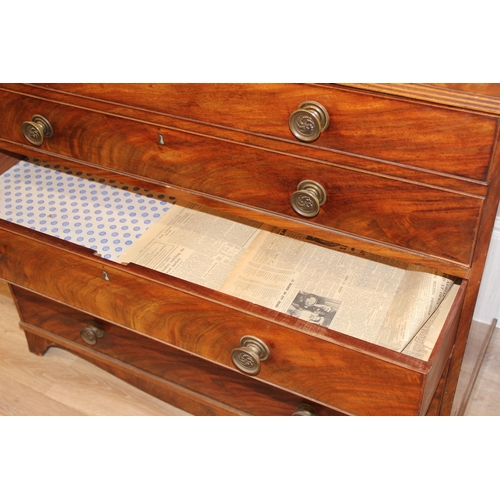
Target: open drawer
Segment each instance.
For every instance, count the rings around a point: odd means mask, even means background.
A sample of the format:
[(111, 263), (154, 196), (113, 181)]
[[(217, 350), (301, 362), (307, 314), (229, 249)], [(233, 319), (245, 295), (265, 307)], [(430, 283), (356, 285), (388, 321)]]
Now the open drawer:
[[(344, 413), (362, 415), (419, 415), (427, 412), (452, 350), (466, 286), (466, 280), (462, 281), (449, 305), (429, 354), (423, 359), (391, 349), (261, 305), (134, 263), (124, 265), (96, 254), (93, 250), (53, 236), (50, 231), (42, 232), (2, 219), (0, 229), (0, 278), (18, 286), (110, 324), (125, 328), (137, 334), (137, 345), (143, 337), (180, 352), (189, 353), (201, 363), (211, 363), (268, 385)], [(244, 362), (237, 362), (238, 353), (252, 365), (258, 364), (258, 371), (246, 370)], [(263, 356), (258, 352), (261, 344), (265, 346)], [(131, 180), (123, 177), (122, 181), (126, 183)], [(394, 261), (395, 270), (400, 265)]]

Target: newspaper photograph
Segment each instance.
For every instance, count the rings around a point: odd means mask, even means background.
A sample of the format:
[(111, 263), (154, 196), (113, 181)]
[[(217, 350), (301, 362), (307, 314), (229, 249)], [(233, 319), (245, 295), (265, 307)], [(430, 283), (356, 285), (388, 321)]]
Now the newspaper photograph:
[[(132, 262), (293, 316), (400, 352), (404, 351), (435, 312), (454, 284), (453, 278), (421, 267), (374, 255), (300, 234), (217, 212), (198, 205), (183, 206), (174, 205), (117, 260), (123, 264)], [(425, 349), (414, 348), (412, 352), (424, 353)]]

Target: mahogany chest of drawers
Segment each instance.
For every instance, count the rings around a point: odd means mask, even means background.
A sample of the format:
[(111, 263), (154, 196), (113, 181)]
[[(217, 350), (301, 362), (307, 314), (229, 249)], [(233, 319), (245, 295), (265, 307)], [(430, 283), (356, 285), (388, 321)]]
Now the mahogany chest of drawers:
[[(500, 100), (497, 87), (448, 87), (444, 85), (224, 84), (1, 84), (0, 93), (0, 175), (25, 157), (60, 165), (75, 176), (154, 191), (180, 203), (194, 203), (239, 216), (452, 275), (462, 284), (428, 360), (418, 359), (135, 264), (122, 265), (97, 256), (91, 249), (21, 226), (12, 221), (0, 220), (0, 278), (10, 283), (30, 349), (41, 356), (51, 345), (68, 349), (151, 394), (197, 415), (401, 415), (450, 414), (500, 194), (498, 127)], [(246, 336), (260, 339), (270, 351), (256, 375), (242, 372), (230, 355)], [(301, 208), (290, 201), (305, 190), (307, 204)]]

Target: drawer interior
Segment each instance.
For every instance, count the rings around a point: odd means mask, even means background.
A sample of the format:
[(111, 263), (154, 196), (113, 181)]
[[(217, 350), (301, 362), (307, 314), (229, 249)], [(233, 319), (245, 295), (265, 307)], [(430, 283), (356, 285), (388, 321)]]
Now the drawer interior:
[(0, 176), (0, 191), (3, 195), (0, 204), (1, 218), (29, 228), (94, 250), (97, 254), (106, 259), (116, 260), (122, 252), (146, 231), (175, 201), (161, 193), (156, 193), (131, 185), (75, 171), (65, 166), (30, 160), (19, 162)]
[[(89, 248), (102, 258), (125, 264), (134, 263), (247, 301), (368, 342), (427, 361), (430, 356), (458, 291), (460, 280), (417, 266), (408, 265), (294, 233), (289, 233), (248, 220), (231, 218), (203, 208), (176, 205), (176, 200), (163, 194), (71, 170), (67, 167), (40, 162), (21, 161), (6, 167), (0, 178), (1, 191), (5, 194), (0, 203), (0, 218), (55, 237)], [(165, 240), (159, 241), (159, 235), (166, 230), (158, 223), (170, 209), (179, 213), (172, 220), (191, 219), (190, 225), (180, 226), (169, 237), (169, 244), (175, 239), (176, 245), (167, 258), (151, 248), (165, 248)], [(223, 247), (212, 260), (201, 261), (202, 253), (193, 249), (199, 246), (216, 245)], [(260, 264), (246, 257), (240, 260), (243, 250), (253, 256), (258, 252), (268, 260)], [(234, 237), (240, 241), (260, 240), (264, 246), (233, 245)], [(222, 227), (231, 240), (211, 236), (212, 230), (216, 232)], [(421, 297), (425, 290), (439, 292), (428, 303)], [(277, 271), (270, 270), (269, 254), (275, 252), (276, 258)], [(186, 244), (179, 244), (179, 237), (185, 238), (188, 230), (191, 241)], [(265, 277), (260, 280), (253, 280), (252, 273)], [(402, 300), (414, 296), (419, 297), (419, 301)], [(295, 271), (288, 263), (295, 258)], [(406, 331), (401, 333), (401, 325), (409, 325)], [(359, 305), (361, 294), (366, 306)], [(198, 231), (196, 225), (207, 226)], [(183, 253), (191, 257), (179, 257)]]

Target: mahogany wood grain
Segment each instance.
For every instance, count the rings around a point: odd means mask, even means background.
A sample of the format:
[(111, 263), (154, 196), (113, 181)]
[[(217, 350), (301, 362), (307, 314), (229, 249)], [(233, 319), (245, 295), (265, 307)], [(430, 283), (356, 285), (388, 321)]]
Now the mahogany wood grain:
[(322, 85), (287, 84), (280, 85), (272, 84), (145, 84), (109, 86), (101, 84), (46, 84), (45, 87), (144, 109), (159, 111), (171, 115), (295, 141), (288, 127), (289, 116), (302, 102), (310, 100), (319, 102), (329, 111), (330, 126), (315, 143), (315, 146), (442, 171), (479, 180), (486, 180), (496, 126), (496, 120), (490, 117), (398, 99), (371, 95), (339, 87)]
[[(200, 137), (210, 137), (233, 143), (281, 154), (287, 157), (300, 158), (326, 165), (340, 165), (362, 171), (371, 172), (393, 178), (402, 179), (480, 196), (484, 196), (486, 190), (484, 182), (450, 174), (437, 170), (432, 170), (380, 159), (362, 156), (351, 153), (318, 147), (312, 143), (305, 143), (294, 140), (282, 140), (268, 135), (254, 134), (244, 131), (217, 126), (140, 108), (110, 103), (103, 100), (96, 100), (72, 94), (57, 92), (42, 87), (13, 84), (0, 84), (0, 89), (17, 95), (23, 99), (29, 98), (23, 91), (28, 90), (34, 94), (29, 97), (40, 106), (43, 100), (64, 107), (74, 108), (110, 117), (121, 117), (133, 122), (155, 126), (159, 129), (193, 134)], [(25, 149), (32, 149), (41, 153), (46, 146), (47, 142), (39, 148), (33, 148), (23, 136), (20, 143)], [(13, 122), (9, 129), (21, 137), (18, 122)], [(155, 133), (155, 141), (159, 142), (159, 138)], [(16, 143), (8, 141), (14, 148)], [(17, 118), (23, 122), (23, 117)]]
[[(430, 407), (434, 405), (436, 411), (441, 411), (445, 391), (444, 387), (447, 379), (450, 365), (450, 359), (456, 340), (456, 335), (461, 316), (462, 307), (468, 284), (463, 282), (456, 299), (443, 327), (443, 331), (452, 332), (448, 335), (441, 335), (438, 340), (434, 348), (429, 360), (431, 367), (427, 376), (427, 383), (433, 390), (427, 390), (423, 396), (423, 408), (429, 408), (428, 412), (433, 411)], [(439, 388), (440, 392), (436, 394), (433, 392)]]
[[(97, 167), (113, 178), (128, 178), (141, 185), (151, 185), (178, 198), (178, 203), (195, 202), (378, 254), (420, 264), (435, 263), (435, 268), (465, 278), (457, 300), (429, 362), (422, 362), (268, 310), (132, 265), (125, 267), (102, 261), (88, 251), (0, 220), (1, 249), (0, 276), (92, 316), (130, 329), (129, 345), (137, 345), (136, 335), (162, 345), (169, 344), (204, 358), (204, 362), (241, 377), (232, 367), (229, 354), (243, 333), (257, 333), (272, 347), (272, 363), (264, 363), (256, 383), (354, 414), (450, 414), (500, 195), (500, 158), (498, 147), (499, 91), (462, 86), (390, 84), (340, 85), (149, 85), (45, 84), (41, 85), (0, 84), (0, 146), (18, 154), (45, 154), (91, 171)], [(52, 342), (61, 343), (150, 391), (162, 391), (162, 378), (118, 359), (120, 346), (111, 347), (107, 355), (85, 347), (59, 333), (30, 325), (32, 350), (40, 353)], [(331, 125), (314, 144), (302, 144), (288, 130), (288, 116), (301, 101), (310, 99), (322, 102), (330, 111)], [(324, 183), (333, 204), (324, 206), (316, 220), (305, 220), (291, 212), (287, 199), (301, 178), (312, 178)], [(21, 123), (36, 113), (46, 114), (58, 133), (39, 148), (29, 145), (21, 132)], [(12, 165), (13, 154), (0, 155), (0, 172)], [(164, 389), (164, 397), (190, 398), (183, 391)], [(109, 283), (102, 279), (103, 269), (113, 278)]]
[[(158, 194), (165, 195), (181, 204), (192, 203), (204, 205), (219, 211), (223, 214), (228, 213), (266, 224), (306, 234), (311, 237), (318, 238), (349, 247), (361, 248), (370, 253), (377, 255), (381, 254), (399, 261), (421, 265), (430, 269), (436, 269), (454, 276), (462, 278), (468, 278), (470, 266), (447, 260), (437, 256), (409, 250), (401, 247), (365, 238), (361, 238), (354, 234), (342, 232), (312, 223), (301, 217), (268, 212), (219, 198), (169, 185), (164, 185), (130, 175), (126, 176), (122, 173), (99, 168), (87, 163), (74, 161), (56, 154), (48, 154), (34, 149), (29, 152), (36, 156), (34, 161), (43, 160), (51, 162), (62, 171), (84, 178), (96, 179), (100, 182), (123, 183), (152, 191)], [(8, 147), (16, 151), (25, 151), (30, 148), (8, 144)], [(0, 156), (12, 154), (5, 151), (0, 150)], [(4, 141), (0, 140), (0, 147), (7, 145)]]
[(302, 180), (312, 178), (326, 189), (328, 200), (311, 223), (460, 263), (469, 266), (482, 204), (482, 197), (449, 192), (442, 189), (351, 170), (346, 168), (322, 165), (295, 158), (280, 158), (280, 154), (178, 131), (161, 130), (165, 146), (157, 144), (158, 127), (63, 106), (28, 99), (23, 96), (0, 92), (0, 103), (4, 108), (6, 120), (0, 124), (0, 135), (23, 141), (20, 127), (14, 127), (30, 109), (36, 109), (49, 120), (58, 131), (46, 144), (45, 149), (107, 167), (114, 166), (123, 172), (162, 182), (266, 211), (304, 220), (291, 208), (290, 197)]
[(25, 331), (25, 334), (30, 352), (39, 356), (43, 356), (50, 347), (55, 347), (57, 344), (45, 338), (36, 335), (28, 331)]
[(397, 84), (369, 83), (348, 83), (346, 87), (367, 90), (371, 92), (383, 93), (395, 96), (409, 98), (421, 102), (436, 103), (442, 106), (450, 106), (454, 108), (465, 109), (496, 116), (500, 115), (500, 88), (498, 83), (474, 83), (470, 84), (466, 83), (447, 83), (407, 84), (403, 83)]
[[(0, 262), (0, 277), (100, 318), (108, 320), (233, 369), (231, 354), (243, 335), (256, 335), (270, 347), (272, 355), (268, 362), (263, 363), (259, 379), (352, 414), (418, 414), (427, 411), (421, 404), (424, 394), (428, 405), (441, 375), (428, 380), (427, 375), (432, 365), (273, 311), (164, 275), (132, 265), (124, 266), (106, 262), (96, 257), (83, 258), (72, 253), (33, 240), (27, 245), (23, 237), (0, 231), (0, 251), (4, 257)], [(438, 343), (443, 349), (436, 370), (441, 372), (455, 333), (450, 329), (441, 334), (448, 340)], [(109, 281), (103, 279), (102, 270), (108, 274)]]
[(447, 378), (449, 370), (449, 363), (449, 359), (442, 374), (437, 388), (434, 394), (431, 402), (427, 411), (426, 416), (437, 416), (441, 415), (444, 395)]
[[(430, 86), (456, 90), (469, 93), (473, 96), (473, 100), (477, 101), (480, 96), (500, 98), (500, 86), (496, 83), (431, 83)], [(495, 109), (498, 113), (499, 109), (497, 100), (490, 99), (492, 106), (496, 103)]]

